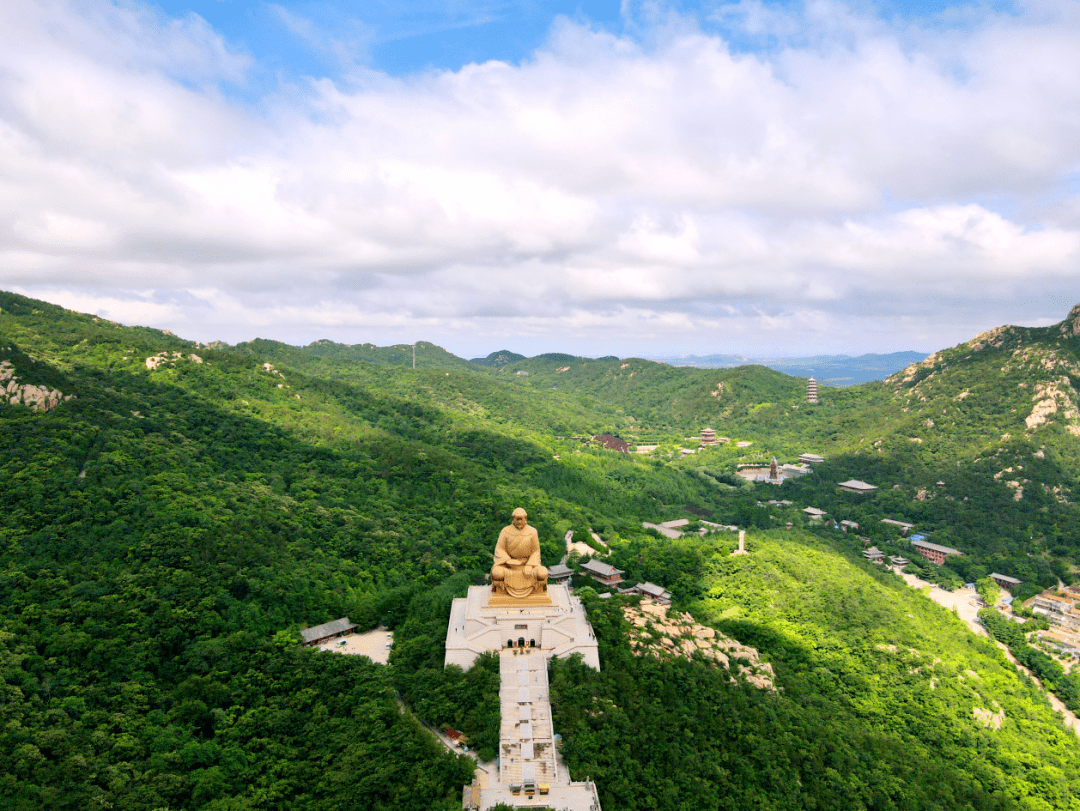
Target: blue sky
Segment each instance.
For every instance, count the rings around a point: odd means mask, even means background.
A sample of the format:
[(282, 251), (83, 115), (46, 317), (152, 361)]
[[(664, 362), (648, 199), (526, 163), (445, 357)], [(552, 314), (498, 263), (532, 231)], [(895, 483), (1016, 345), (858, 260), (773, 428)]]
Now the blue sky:
[(190, 13), (198, 14), (257, 62), (262, 82), (272, 81), (278, 70), (290, 76), (344, 76), (355, 64), (399, 76), (433, 69), (456, 70), (466, 64), (494, 59), (515, 62), (528, 58), (546, 39), (552, 20), (559, 14), (587, 20), (592, 24), (616, 31), (623, 30), (619, 2), (384, 2), (238, 2), (234, 0), (204, 0), (198, 3), (164, 2), (158, 6), (168, 16), (181, 17)]
[(11, 0), (0, 7), (0, 55), (0, 286), (121, 321), (163, 327), (193, 339), (376, 342), (431, 340), (467, 357), (500, 349), (627, 355), (738, 353), (769, 356), (941, 349), (1002, 323), (1051, 324), (1080, 300), (1080, 24), (1080, 6), (1063, 0), (1004, 3), (893, 2), (571, 3), (545, 2), (464, 3)]
[[(723, 34), (739, 50), (756, 51), (775, 46), (777, 38), (765, 32), (747, 32), (730, 23), (722, 11), (726, 3), (622, 3), (611, 0), (584, 2), (553, 2), (542, 0), (455, 2), (374, 1), (312, 2), (228, 0), (201, 0), (196, 3), (168, 0), (154, 4), (165, 15), (176, 18), (196, 13), (229, 40), (233, 47), (250, 55), (257, 67), (254, 78), (263, 88), (281, 73), (292, 78), (303, 76), (345, 77), (353, 66), (361, 66), (399, 76), (432, 70), (457, 70), (468, 63), (498, 60), (516, 63), (529, 59), (547, 40), (554, 18), (563, 16), (621, 36), (647, 39), (653, 26), (649, 19), (673, 12), (693, 20), (702, 30)], [(899, 21), (934, 27), (964, 27), (980, 19), (986, 11), (1015, 12), (1012, 2), (980, 3), (928, 0), (920, 2), (880, 0), (850, 6), (884, 22)], [(790, 10), (802, 4), (787, 2), (765, 2), (765, 6)]]

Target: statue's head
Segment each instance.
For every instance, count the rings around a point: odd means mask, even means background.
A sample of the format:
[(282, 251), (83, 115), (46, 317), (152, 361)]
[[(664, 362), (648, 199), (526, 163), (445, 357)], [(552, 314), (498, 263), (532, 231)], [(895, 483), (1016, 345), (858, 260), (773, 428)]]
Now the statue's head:
[(527, 514), (525, 510), (521, 508), (518, 508), (513, 511), (512, 518), (512, 523), (514, 527), (520, 530), (526, 526), (527, 520)]

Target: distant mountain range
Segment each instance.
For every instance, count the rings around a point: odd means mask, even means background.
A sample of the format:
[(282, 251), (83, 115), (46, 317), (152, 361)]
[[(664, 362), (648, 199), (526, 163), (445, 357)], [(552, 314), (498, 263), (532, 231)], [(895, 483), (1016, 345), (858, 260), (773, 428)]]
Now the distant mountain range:
[(903, 351), (887, 354), (868, 353), (855, 357), (844, 355), (824, 355), (796, 358), (749, 358), (739, 355), (721, 355), (669, 357), (652, 357), (648, 359), (674, 366), (686, 366), (698, 368), (731, 368), (749, 365), (761, 365), (797, 377), (814, 377), (822, 384), (834, 387), (845, 387), (882, 379), (914, 363), (922, 362), (928, 354), (912, 351)]
[[(763, 366), (796, 377), (815, 377), (821, 384), (833, 387), (845, 387), (882, 379), (926, 358), (928, 354), (912, 351), (904, 351), (887, 354), (870, 353), (855, 357), (844, 355), (827, 355), (793, 358), (749, 358), (741, 355), (675, 356), (651, 357), (647, 359), (671, 366), (708, 369), (727, 368), (756, 365)], [(531, 358), (506, 350), (499, 350), (483, 358), (472, 358), (469, 363), (499, 369)], [(564, 362), (584, 360), (575, 356), (556, 353), (548, 353), (530, 359)], [(620, 359), (613, 356), (595, 359), (601, 361), (615, 361)]]

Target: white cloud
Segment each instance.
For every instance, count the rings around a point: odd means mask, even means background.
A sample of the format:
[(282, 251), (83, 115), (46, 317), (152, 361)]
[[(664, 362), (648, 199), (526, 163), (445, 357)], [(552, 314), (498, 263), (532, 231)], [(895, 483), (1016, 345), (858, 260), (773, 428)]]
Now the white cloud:
[(768, 50), (741, 54), (683, 17), (660, 17), (651, 36), (631, 40), (565, 20), (555, 22), (549, 43), (521, 66), (495, 62), (406, 78), (355, 72), (347, 85), (323, 79), (285, 87), (255, 107), (229, 101), (218, 86), (243, 80), (247, 61), (196, 16), (173, 22), (139, 7), (16, 0), (0, 9), (0, 26), (15, 45), (0, 52), (0, 283), (117, 318), (124, 313), (198, 339), (264, 337), (444, 341), (477, 350), (520, 332), (537, 349), (631, 353), (634, 345), (715, 351), (798, 351), (799, 341), (850, 351), (936, 345), (963, 340), (993, 317), (1046, 319), (1064, 289), (1080, 301), (1080, 205), (1070, 188), (1080, 165), (1080, 21), (1046, 4), (1018, 17), (986, 16), (959, 29), (894, 29), (835, 3), (811, 3), (798, 15), (750, 2), (722, 8), (720, 18), (775, 40)]

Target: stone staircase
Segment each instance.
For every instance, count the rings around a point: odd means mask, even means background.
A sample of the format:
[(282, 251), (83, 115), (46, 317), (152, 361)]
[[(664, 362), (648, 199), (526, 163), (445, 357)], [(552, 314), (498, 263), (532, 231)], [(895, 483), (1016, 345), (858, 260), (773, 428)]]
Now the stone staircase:
[(554, 784), (557, 779), (553, 732), (547, 675), (547, 657), (539, 650), (517, 653), (508, 649), (500, 653), (500, 701), (502, 717), (500, 735), (500, 782), (506, 785), (521, 785), (523, 778), (523, 765), (531, 762), (537, 784)]

